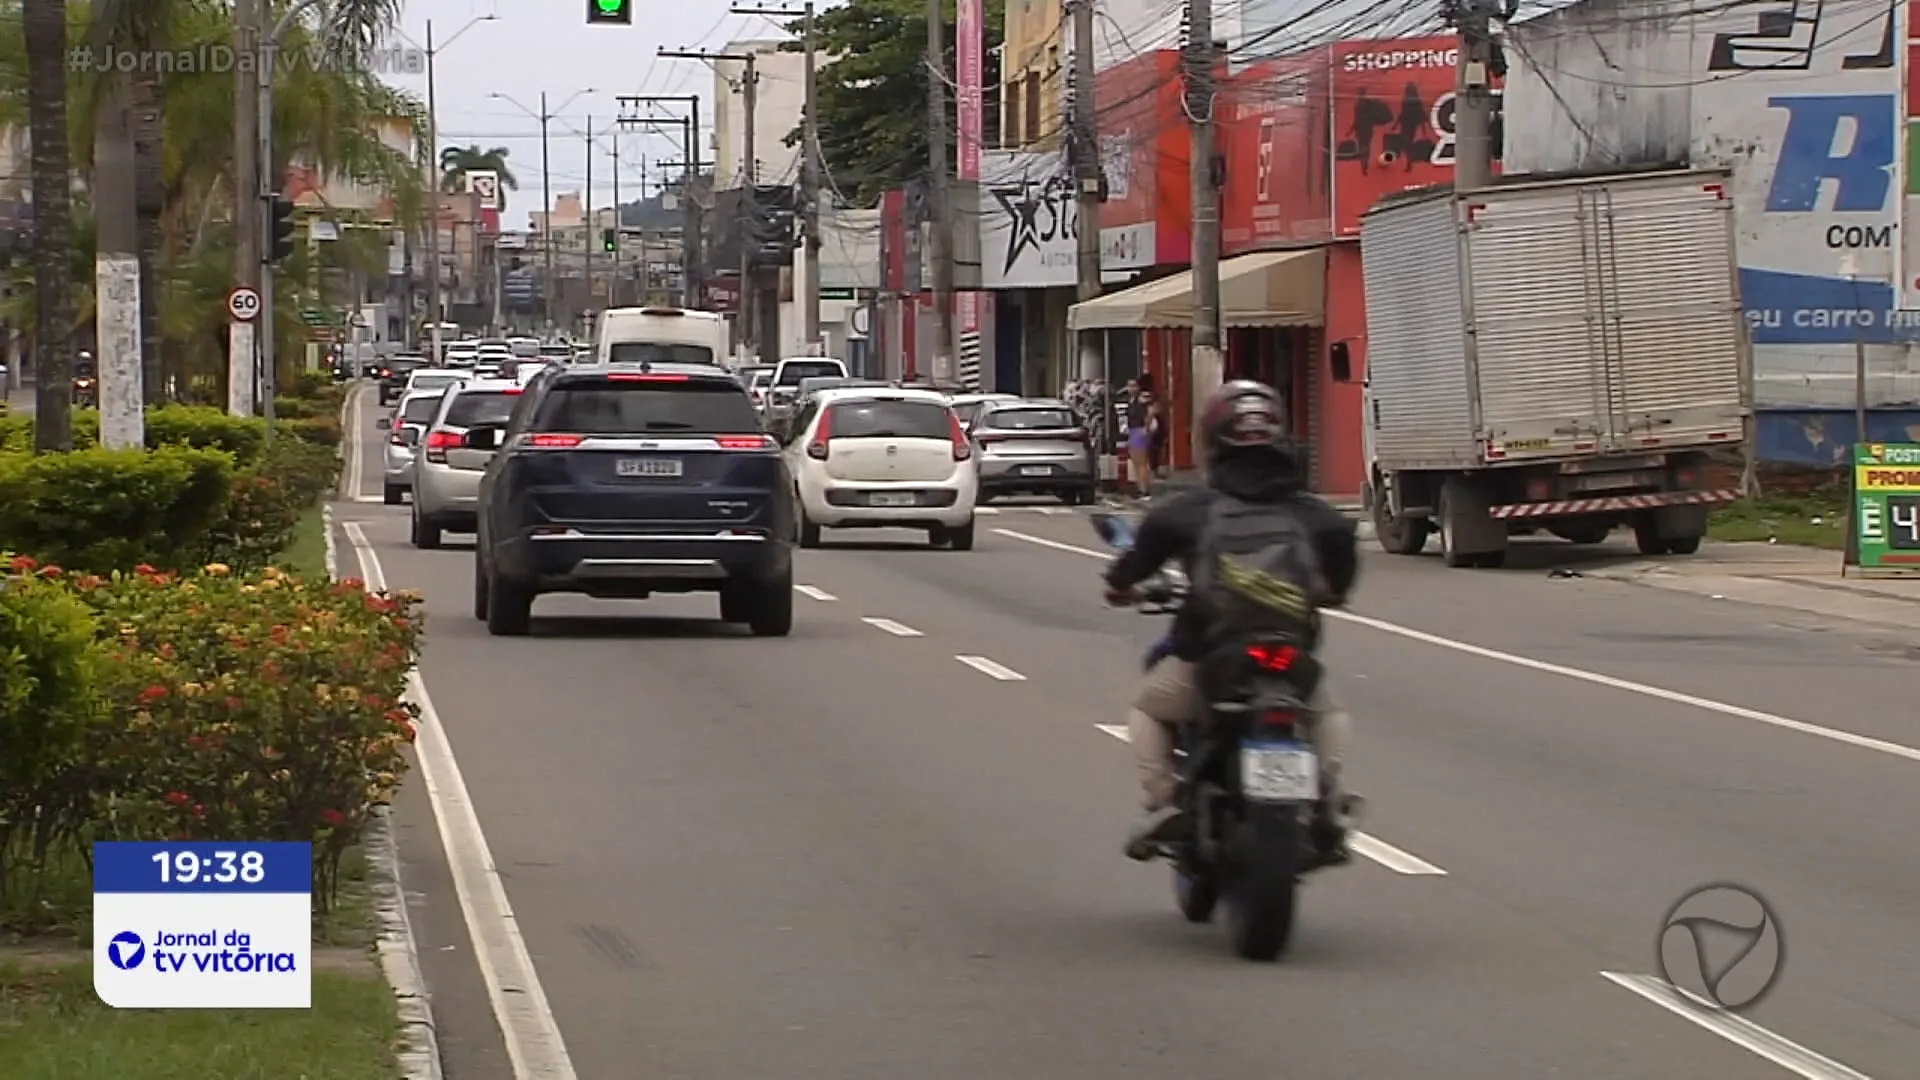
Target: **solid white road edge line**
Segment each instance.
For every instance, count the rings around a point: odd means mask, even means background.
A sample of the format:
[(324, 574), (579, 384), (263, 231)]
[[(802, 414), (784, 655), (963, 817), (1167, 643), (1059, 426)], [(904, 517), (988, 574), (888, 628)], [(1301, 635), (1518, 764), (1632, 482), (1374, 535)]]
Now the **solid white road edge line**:
[(322, 505), (323, 529), (323, 566), (328, 579), (339, 579), (338, 552), (335, 537), (335, 518), (331, 502)]
[[(1349, 846), (1353, 852), (1394, 872), (1411, 876), (1447, 876), (1447, 872), (1442, 868), (1393, 845), (1358, 830), (1349, 830)], [(1130, 742), (1130, 733), (1124, 725), (1096, 724), (1098, 730), (1122, 742)]]
[(814, 586), (801, 584), (793, 586), (795, 591), (814, 600), (822, 602), (832, 602), (837, 599), (834, 595), (826, 592)]
[[(466, 785), (423, 679), (417, 668), (408, 675), (409, 695), (420, 710), (415, 746), (422, 779), (435, 816), (463, 917), (468, 927), (476, 959), (512, 1063), (515, 1080), (576, 1080), (576, 1073), (513, 912)], [(375, 593), (387, 589), (384, 571), (359, 522), (349, 522), (342, 526), (361, 566), (366, 587)]]
[(345, 490), (347, 495), (355, 501), (362, 501), (365, 469), (365, 451), (363, 430), (365, 385), (357, 385), (349, 394), (343, 408), (342, 426), (345, 436), (342, 443), (347, 458), (344, 471)]
[[(1329, 617), (1437, 647), (1493, 661), (1746, 720), (1920, 763), (1920, 748), (1905, 745), (1646, 684), (1509, 653), (1443, 637), (1390, 622), (1342, 610), (1329, 610), (1324, 613)], [(1053, 549), (1103, 560), (1110, 559), (1112, 554), (1007, 529), (995, 528), (994, 533)]]
[(1684, 990), (1652, 976), (1602, 971), (1601, 977), (1806, 1080), (1872, 1080), (1868, 1076), (1741, 1017), (1697, 998)]
[(956, 660), (994, 679), (1001, 681), (1026, 681), (1026, 676), (989, 658), (976, 655), (954, 655)]
[(861, 621), (875, 628), (899, 637), (920, 637), (924, 636), (920, 631), (890, 619), (873, 617), (863, 617)]

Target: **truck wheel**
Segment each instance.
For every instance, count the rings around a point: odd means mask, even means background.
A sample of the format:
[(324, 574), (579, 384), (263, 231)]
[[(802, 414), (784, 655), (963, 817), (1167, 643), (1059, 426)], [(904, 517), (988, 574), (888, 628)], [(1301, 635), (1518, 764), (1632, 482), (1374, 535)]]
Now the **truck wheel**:
[(1703, 541), (1703, 537), (1696, 535), (1667, 540), (1666, 549), (1668, 554), (1685, 556), (1697, 553)]
[(1383, 499), (1376, 496), (1372, 508), (1372, 517), (1377, 543), (1388, 553), (1406, 556), (1418, 555), (1425, 549), (1432, 524), (1424, 518), (1395, 518)]
[[(1507, 535), (1505, 523), (1488, 518), (1484, 500), (1465, 479), (1450, 479), (1443, 484), (1436, 510), (1442, 542), (1442, 555), (1449, 568), (1501, 566), (1505, 558)], [(1476, 550), (1462, 550), (1470, 546)]]
[(1457, 499), (1452, 490), (1454, 486), (1450, 483), (1444, 487), (1438, 500), (1437, 513), (1442, 555), (1445, 564), (1449, 569), (1475, 566), (1475, 557), (1471, 554), (1463, 553), (1457, 550)]
[(1638, 552), (1643, 555), (1654, 556), (1666, 554), (1668, 549), (1668, 541), (1659, 533), (1657, 519), (1650, 514), (1634, 522), (1633, 526)]
[(1551, 530), (1554, 535), (1570, 543), (1578, 545), (1594, 545), (1604, 542), (1609, 536), (1612, 529), (1608, 526), (1591, 525), (1578, 527), (1556, 528)]

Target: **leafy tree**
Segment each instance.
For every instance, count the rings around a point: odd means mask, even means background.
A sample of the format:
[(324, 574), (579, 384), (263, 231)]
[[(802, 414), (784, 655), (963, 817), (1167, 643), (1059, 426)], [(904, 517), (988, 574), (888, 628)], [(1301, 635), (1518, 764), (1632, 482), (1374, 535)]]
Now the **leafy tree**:
[[(508, 147), (499, 147), (483, 150), (477, 144), (464, 147), (445, 147), (440, 151), (439, 164), (441, 175), (441, 190), (447, 192), (457, 191), (463, 174), (473, 171), (492, 171), (498, 174), (500, 186), (505, 189), (518, 190), (517, 178), (507, 167)], [(505, 210), (505, 192), (499, 192), (499, 210)]]
[[(833, 185), (856, 206), (874, 206), (882, 192), (925, 178), (928, 164), (928, 66), (926, 62), (927, 24), (922, 0), (852, 0), (815, 16), (816, 44), (821, 60), (816, 87), (820, 149)], [(1005, 0), (984, 0), (984, 85), (998, 85), (996, 48), (1002, 43)], [(954, 68), (954, 0), (945, 0), (946, 52), (944, 67), (950, 78)], [(800, 22), (787, 26), (797, 39), (782, 46), (785, 51), (799, 50)], [(952, 112), (953, 94), (948, 92), (948, 139), (955, 130)], [(789, 145), (797, 145), (802, 136), (798, 128), (786, 138)], [(990, 141), (994, 117), (985, 117)], [(950, 142), (948, 164), (956, 161)]]

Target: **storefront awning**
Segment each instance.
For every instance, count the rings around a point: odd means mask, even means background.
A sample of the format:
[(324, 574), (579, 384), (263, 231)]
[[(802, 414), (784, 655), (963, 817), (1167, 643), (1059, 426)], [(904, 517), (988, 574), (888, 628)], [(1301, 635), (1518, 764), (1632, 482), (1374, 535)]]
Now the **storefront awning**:
[[(1233, 257), (1220, 264), (1223, 327), (1315, 326), (1324, 325), (1325, 250), (1317, 249), (1256, 252)], [(1069, 310), (1068, 327), (1073, 330), (1191, 328), (1193, 293), (1191, 270), (1073, 305)]]

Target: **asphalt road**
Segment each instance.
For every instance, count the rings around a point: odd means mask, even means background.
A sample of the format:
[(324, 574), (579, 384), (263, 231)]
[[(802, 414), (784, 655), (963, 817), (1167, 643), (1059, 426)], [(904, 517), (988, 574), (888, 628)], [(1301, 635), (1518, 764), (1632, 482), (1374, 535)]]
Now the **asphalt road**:
[[(1166, 869), (1129, 863), (1118, 850), (1137, 799), (1127, 748), (1111, 734), (1156, 621), (1098, 604), (1096, 542), (1082, 515), (1009, 507), (986, 519), (974, 552), (928, 551), (909, 534), (828, 534), (828, 550), (800, 554), (801, 612), (792, 638), (764, 642), (720, 626), (711, 598), (616, 602), (543, 597), (530, 639), (491, 639), (470, 614), (471, 550), (418, 552), (405, 545), (406, 511), (379, 506), (372, 407), (358, 414), (360, 500), (339, 505), (342, 570), (426, 593), (430, 620), (422, 673), (435, 721), (421, 735), (434, 789), (411, 782), (398, 810), (408, 887), (451, 1080), (515, 1077), (897, 1080), (1321, 1077), (1906, 1077), (1920, 1060), (1920, 888), (1914, 649), (1808, 617), (1547, 571), (1570, 549), (1543, 545), (1503, 571), (1468, 572), (1370, 553), (1355, 614), (1332, 629), (1334, 685), (1357, 718), (1353, 783), (1370, 798), (1362, 860), (1312, 879), (1291, 956), (1275, 967), (1232, 960), (1220, 929), (1186, 926), (1172, 909)], [(1659, 1000), (1657, 947), (1667, 910), (1691, 888), (1725, 880), (1764, 894), (1789, 958), (1772, 993), (1742, 1018)]]

